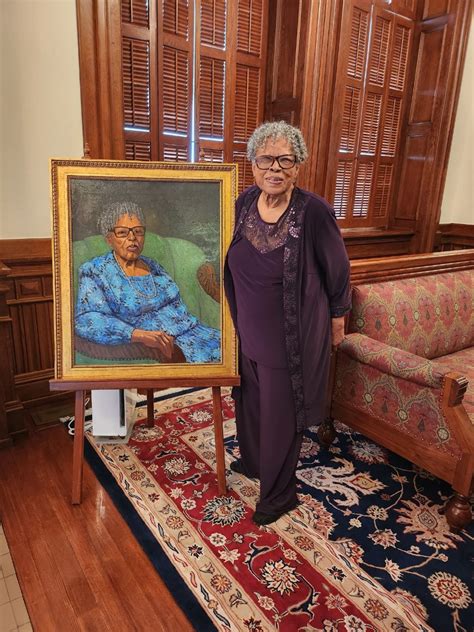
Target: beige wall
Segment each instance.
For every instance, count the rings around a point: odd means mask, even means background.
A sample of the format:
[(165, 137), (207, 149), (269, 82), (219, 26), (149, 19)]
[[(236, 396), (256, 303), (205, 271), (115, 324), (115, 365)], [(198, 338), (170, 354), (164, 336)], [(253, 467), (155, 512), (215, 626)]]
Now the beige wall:
[[(22, 238), (51, 236), (48, 161), (49, 157), (80, 157), (82, 153), (82, 138), (76, 25), (74, 0), (0, 0), (0, 238)], [(474, 67), (474, 28), (470, 38), (459, 104), (440, 222), (474, 223), (473, 210), (473, 191), (474, 181), (472, 151), (474, 140), (472, 115)]]
[(474, 26), (472, 24), (467, 50), (459, 100), (444, 193), (441, 211), (441, 223), (459, 223), (474, 224), (474, 163), (473, 159), (474, 137), (474, 118), (473, 114), (474, 94)]
[(82, 153), (82, 132), (75, 7), (75, 0), (0, 0), (0, 137), (2, 158), (0, 164), (0, 238), (46, 237), (51, 235), (48, 161), (50, 157), (80, 157)]

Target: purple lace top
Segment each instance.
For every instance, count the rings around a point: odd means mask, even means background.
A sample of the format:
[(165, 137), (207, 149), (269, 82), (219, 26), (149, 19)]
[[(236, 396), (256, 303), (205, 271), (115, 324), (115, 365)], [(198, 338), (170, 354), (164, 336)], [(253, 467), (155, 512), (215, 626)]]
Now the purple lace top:
[(276, 223), (269, 223), (262, 220), (257, 207), (258, 197), (251, 206), (245, 218), (242, 228), (242, 233), (246, 238), (260, 253), (265, 254), (284, 245), (286, 242), (288, 234), (291, 203)]
[(242, 229), (242, 238), (233, 243), (229, 251), (228, 261), (234, 284), (237, 307), (237, 326), (240, 338), (242, 351), (247, 357), (268, 367), (283, 368), (287, 366), (284, 326), (283, 299), (283, 262), (284, 246), (288, 233), (289, 208), (274, 224), (264, 222), (259, 215), (256, 203), (250, 209)]

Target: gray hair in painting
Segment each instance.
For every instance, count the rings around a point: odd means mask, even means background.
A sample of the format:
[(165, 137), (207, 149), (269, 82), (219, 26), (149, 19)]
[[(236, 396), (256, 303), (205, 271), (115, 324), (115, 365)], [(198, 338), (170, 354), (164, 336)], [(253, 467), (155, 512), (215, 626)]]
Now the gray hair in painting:
[(122, 216), (127, 215), (131, 217), (135, 216), (140, 222), (140, 224), (145, 225), (145, 218), (142, 210), (136, 203), (128, 201), (121, 202), (115, 202), (103, 208), (97, 220), (97, 227), (101, 234), (105, 237), (115, 226), (117, 222)]
[(247, 157), (251, 162), (255, 159), (257, 150), (264, 146), (268, 140), (284, 139), (289, 143), (296, 157), (296, 162), (300, 163), (304, 162), (308, 155), (307, 147), (300, 129), (289, 124), (284, 121), (273, 121), (264, 123), (255, 129), (248, 141), (247, 146)]

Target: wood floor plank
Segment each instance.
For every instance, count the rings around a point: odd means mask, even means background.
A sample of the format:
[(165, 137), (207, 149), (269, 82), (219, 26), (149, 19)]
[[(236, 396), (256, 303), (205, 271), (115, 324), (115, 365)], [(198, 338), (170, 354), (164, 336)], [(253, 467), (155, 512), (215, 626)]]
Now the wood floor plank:
[[(135, 621), (138, 616), (150, 621), (157, 617), (165, 602), (169, 603), (170, 611), (173, 612), (174, 602), (166, 589), (162, 587), (160, 600), (156, 600), (156, 595), (148, 589), (149, 579), (156, 579), (156, 571), (148, 564), (145, 574), (143, 568), (139, 569), (134, 565), (125, 572), (117, 572), (118, 565), (125, 563), (126, 559), (134, 558), (143, 552), (115, 509), (111, 511), (107, 508), (103, 492), (100, 496), (100, 501), (93, 505), (89, 499), (93, 497), (86, 495), (82, 505), (81, 513), (91, 512), (83, 522), (84, 530), (88, 532), (102, 561), (106, 565), (110, 580), (109, 593), (112, 588), (120, 597), (121, 609), (130, 613), (131, 621)], [(73, 516), (75, 529), (75, 519), (76, 507), (68, 504), (65, 511), (61, 500), (56, 500), (59, 504), (58, 509), (63, 519), (63, 527), (66, 531), (71, 528), (65, 516)], [(130, 585), (137, 582), (142, 582), (145, 599), (140, 598), (140, 595), (131, 600), (122, 596), (131, 594)], [(76, 537), (74, 541), (76, 546), (80, 543), (80, 538)], [(130, 537), (123, 537), (125, 529)], [(177, 630), (180, 623), (176, 621)], [(88, 574), (90, 581), (93, 577)]]
[[(70, 541), (82, 570), (86, 576), (92, 592), (95, 596), (94, 610), (98, 607), (103, 610), (106, 620), (115, 622), (115, 630), (126, 630), (133, 627), (133, 620), (129, 617), (125, 617), (120, 593), (116, 591), (110, 576), (111, 569), (107, 569), (106, 575), (103, 568), (104, 560), (100, 546), (100, 542), (94, 541), (94, 554), (91, 556), (91, 547), (90, 536), (82, 518), (79, 525), (75, 515), (62, 514), (62, 526)], [(62, 505), (64, 501), (58, 500), (57, 502)], [(107, 595), (105, 601), (101, 595)], [(143, 612), (145, 617), (150, 613)], [(123, 558), (122, 563), (127, 562)]]
[(70, 504), (72, 456), (72, 440), (61, 425), (38, 431), (30, 428), (30, 435), (0, 452), (0, 515), (32, 624), (35, 632), (77, 631), (126, 632), (133, 630), (164, 632), (192, 632), (193, 628), (176, 603), (105, 491), (86, 464), (84, 471), (84, 502), (77, 507)]

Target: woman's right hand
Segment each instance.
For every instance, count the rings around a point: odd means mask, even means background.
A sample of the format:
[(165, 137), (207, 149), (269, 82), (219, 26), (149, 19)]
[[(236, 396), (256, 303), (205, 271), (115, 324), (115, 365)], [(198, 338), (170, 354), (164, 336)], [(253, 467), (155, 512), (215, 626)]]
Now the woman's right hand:
[(131, 342), (139, 342), (144, 344), (149, 347), (157, 348), (164, 354), (165, 358), (170, 359), (172, 355), (174, 346), (174, 337), (162, 331), (151, 331), (136, 329), (132, 332)]

